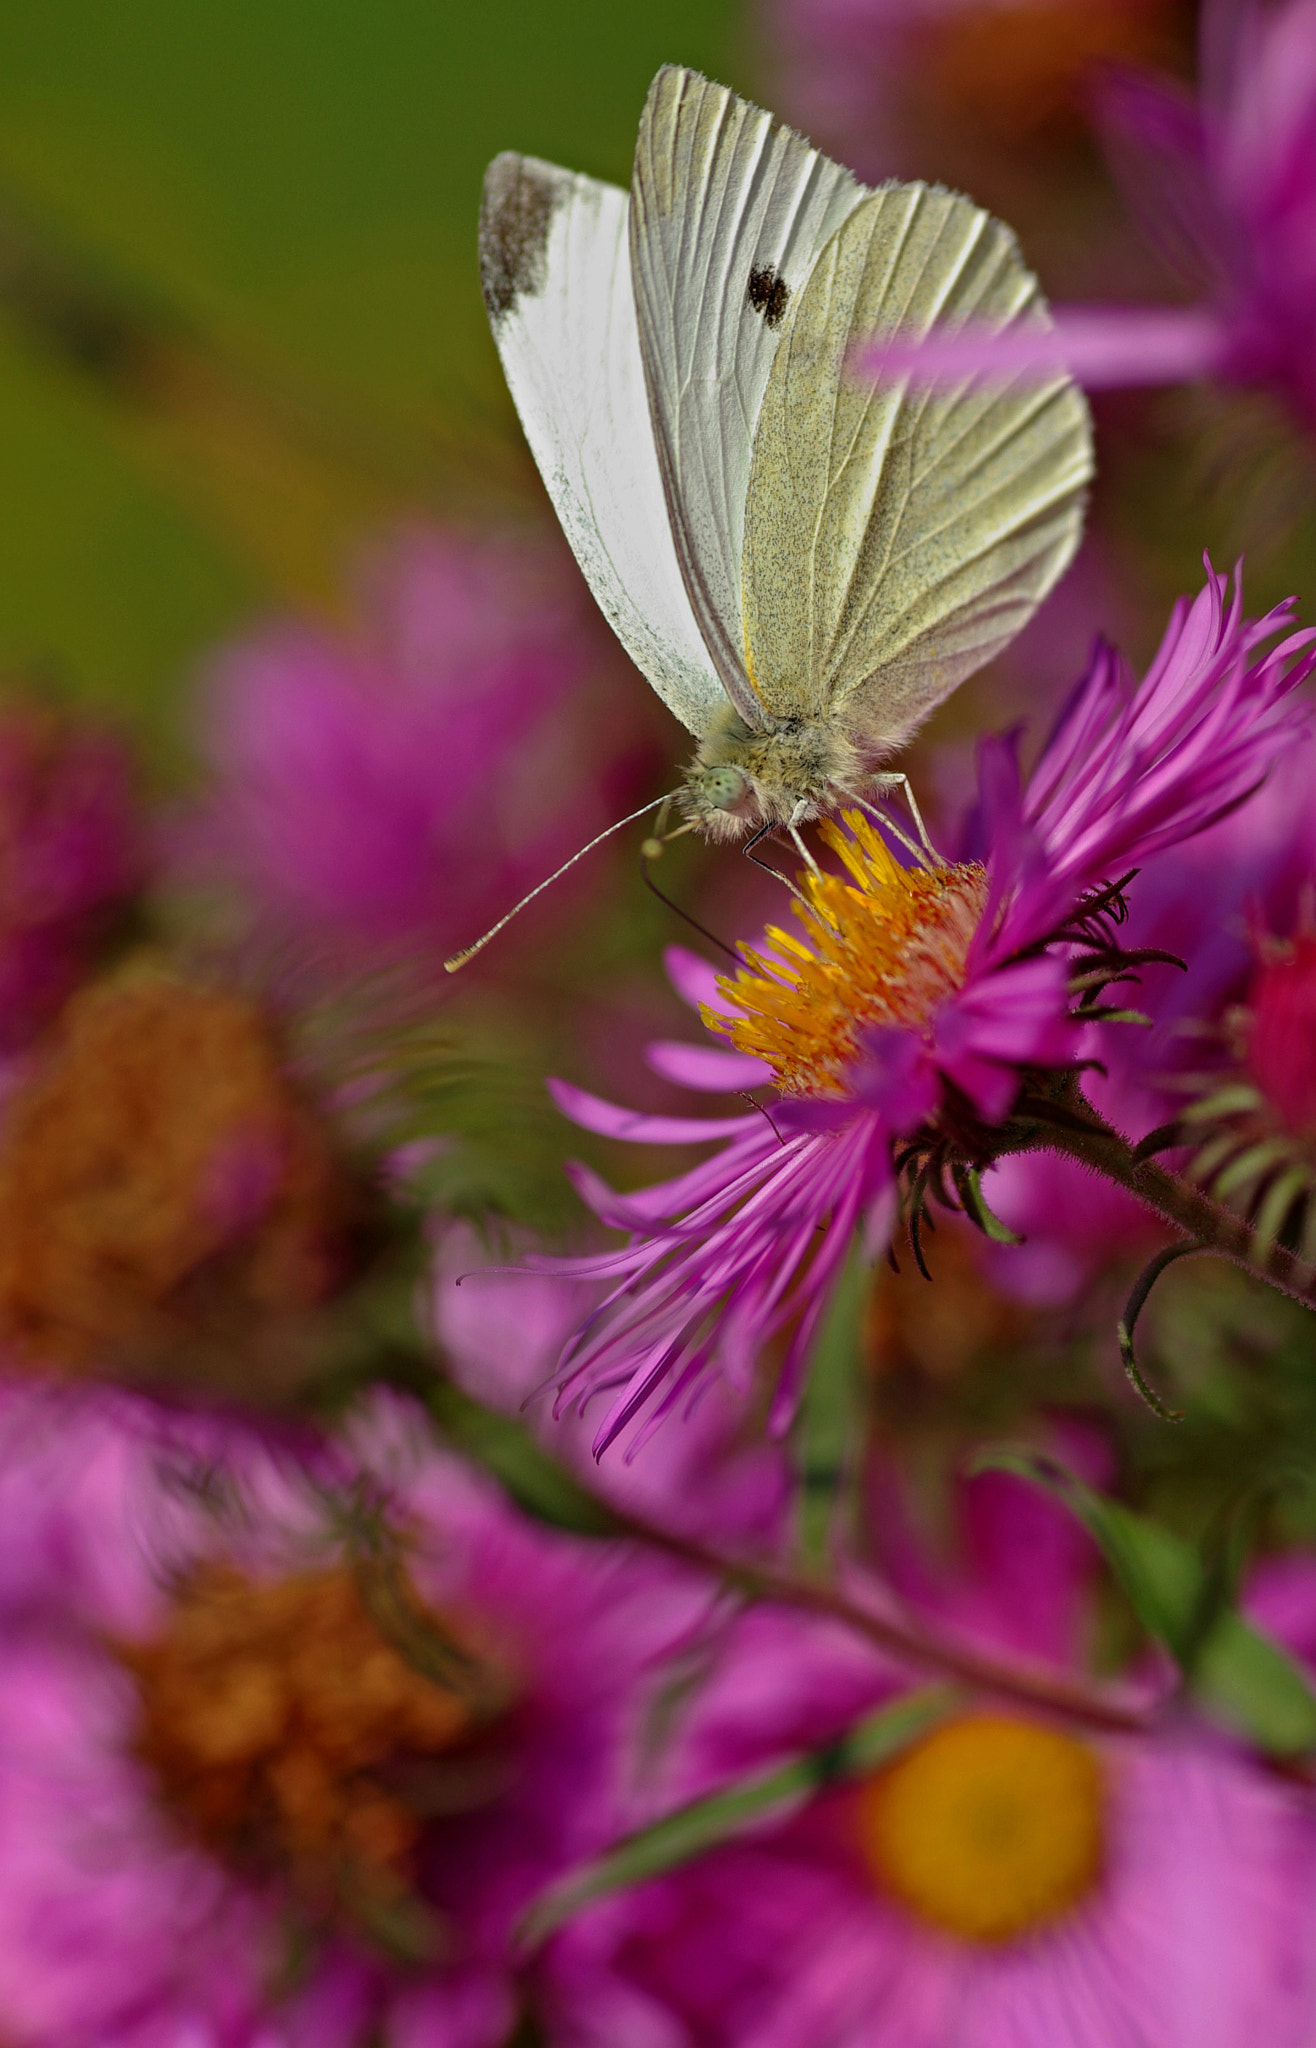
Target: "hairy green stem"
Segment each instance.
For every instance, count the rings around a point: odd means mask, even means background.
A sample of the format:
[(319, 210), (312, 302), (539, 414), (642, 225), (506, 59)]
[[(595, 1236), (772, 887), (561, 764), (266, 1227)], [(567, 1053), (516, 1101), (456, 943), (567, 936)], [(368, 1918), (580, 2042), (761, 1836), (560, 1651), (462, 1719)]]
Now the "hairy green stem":
[(998, 1154), (1046, 1149), (1074, 1160), (1125, 1189), (1179, 1231), (1190, 1242), (1225, 1258), (1309, 1307), (1316, 1308), (1316, 1268), (1281, 1245), (1262, 1241), (1244, 1218), (1210, 1198), (1203, 1190), (1151, 1159), (1136, 1157), (1133, 1146), (1090, 1105), (1074, 1075), (1069, 1075), (1050, 1097), (1023, 1102), (1005, 1129)]

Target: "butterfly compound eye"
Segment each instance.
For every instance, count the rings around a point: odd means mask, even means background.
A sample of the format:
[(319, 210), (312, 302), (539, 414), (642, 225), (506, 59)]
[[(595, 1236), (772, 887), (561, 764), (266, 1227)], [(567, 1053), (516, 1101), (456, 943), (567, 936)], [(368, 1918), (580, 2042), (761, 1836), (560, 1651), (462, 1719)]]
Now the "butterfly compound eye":
[(749, 787), (746, 775), (734, 765), (719, 764), (710, 766), (697, 766), (690, 774), (687, 787), (700, 813), (722, 810), (733, 810), (744, 798)]

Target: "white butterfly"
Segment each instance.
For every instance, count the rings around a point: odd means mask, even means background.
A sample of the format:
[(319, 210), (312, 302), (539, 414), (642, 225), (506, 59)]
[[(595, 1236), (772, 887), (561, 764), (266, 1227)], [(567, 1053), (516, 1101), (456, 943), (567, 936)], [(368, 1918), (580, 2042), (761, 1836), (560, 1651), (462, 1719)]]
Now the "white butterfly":
[(935, 388), (849, 376), (845, 358), (853, 342), (960, 321), (1048, 324), (1044, 302), (1009, 229), (961, 196), (919, 183), (867, 188), (764, 112), (686, 68), (666, 67), (654, 79), (641, 117), (631, 193), (519, 154), (501, 154), (486, 173), (479, 239), (484, 296), (511, 392), (556, 511), (591, 589), (633, 661), (700, 743), (682, 794), (688, 816), (717, 837), (806, 820), (885, 780), (877, 771), (949, 693), (1023, 627), (1076, 551), (1093, 461), (1085, 400), (1068, 380)]

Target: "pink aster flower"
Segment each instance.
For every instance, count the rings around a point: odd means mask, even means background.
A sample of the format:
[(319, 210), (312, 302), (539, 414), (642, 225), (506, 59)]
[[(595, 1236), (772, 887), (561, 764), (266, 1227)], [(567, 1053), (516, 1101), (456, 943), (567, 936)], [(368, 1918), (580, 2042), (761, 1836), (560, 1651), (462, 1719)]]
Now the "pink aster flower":
[[(559, 1936), (549, 1959), (563, 2040), (573, 2048), (708, 2048), (869, 2048), (888, 2041), (906, 2048), (1106, 2048), (1233, 2048), (1249, 2039), (1300, 2048), (1316, 2024), (1312, 1896), (1316, 1842), (1305, 1798), (1234, 1751), (1185, 1725), (1122, 1736), (1049, 1721), (1011, 1704), (963, 1705), (871, 1776), (823, 1790), (789, 1820), (771, 1822), (661, 1879), (593, 1906)], [(688, 1748), (699, 1784), (831, 1742), (856, 1713), (900, 1689), (872, 1657), (865, 1691), (855, 1650), (794, 1616), (752, 1614), (693, 1716)], [(1035, 1502), (1019, 1513), (1014, 1481), (996, 1479), (989, 1497), (971, 1501), (978, 1570), (941, 1597), (1018, 1656), (1028, 1627), (1018, 1607), (1019, 1586), (1041, 1587), (1033, 1656), (1054, 1657), (1060, 1616), (1072, 1641), (1081, 1631), (1088, 1558)]]
[[(417, 1413), (378, 1403), (337, 1458), (339, 1482), (352, 1476), (403, 1540), (396, 1571), (370, 1574), (390, 1550), (345, 1551), (326, 1523), (328, 1462), (313, 1487), (303, 1469), (242, 1437), (177, 1440), (171, 1456), (121, 1405), (9, 1401), (6, 1458), (0, 1470), (0, 1635), (0, 1996), (6, 2039), (42, 2048), (356, 2048), (366, 2037), (399, 2048), (499, 2048), (514, 2026), (520, 1995), (510, 1933), (522, 1907), (565, 1864), (595, 1853), (627, 1822), (631, 1747), (663, 1655), (702, 1613), (703, 1594), (654, 1561), (527, 1525), (484, 1480), (428, 1445)], [(34, 1464), (59, 1485), (43, 1495), (30, 1483)]]
[[(1213, 828), (1148, 860), (1140, 870), (1120, 942), (1131, 948), (1163, 949), (1180, 957), (1187, 971), (1155, 964), (1144, 968), (1129, 997), (1149, 1019), (1148, 1029), (1096, 1024), (1086, 1029), (1083, 1056), (1100, 1059), (1107, 1072), (1089, 1076), (1084, 1089), (1096, 1110), (1133, 1142), (1176, 1119), (1184, 1107), (1183, 1074), (1224, 1062), (1229, 1019), (1236, 1005), (1248, 1001), (1257, 970), (1257, 933), (1290, 936), (1301, 926), (1303, 901), (1316, 881), (1316, 821), (1310, 799), (1310, 765), (1305, 747), (1282, 755), (1257, 797)], [(992, 1210), (1026, 1241), (1022, 1246), (984, 1245), (994, 1284), (1039, 1306), (1076, 1299), (1099, 1269), (1115, 1260), (1145, 1258), (1164, 1239), (1164, 1227), (1131, 1196), (1054, 1153), (1019, 1153), (1000, 1159), (983, 1181)]]
[(0, 709), (0, 1054), (19, 1050), (53, 1014), (87, 968), (107, 922), (142, 880), (143, 848), (128, 750), (113, 733), (15, 701)]
[(1293, 686), (1316, 667), (1315, 631), (1294, 632), (1288, 604), (1253, 622), (1242, 617), (1241, 592), (1211, 571), (1201, 594), (1176, 606), (1160, 650), (1139, 687), (1114, 650), (1100, 645), (1025, 784), (1011, 740), (987, 744), (980, 765), (981, 861), (901, 868), (858, 812), (821, 830), (846, 872), (800, 876), (802, 936), (775, 930), (732, 979), (678, 954), (675, 979), (731, 1050), (660, 1046), (652, 1057), (661, 1072), (691, 1088), (726, 1093), (775, 1083), (778, 1101), (715, 1119), (640, 1116), (558, 1083), (555, 1099), (576, 1122), (609, 1136), (651, 1144), (720, 1141), (715, 1155), (672, 1181), (622, 1196), (581, 1170), (576, 1184), (603, 1223), (629, 1234), (619, 1251), (540, 1266), (609, 1290), (565, 1346), (557, 1369), (562, 1402), (610, 1397), (595, 1436), (596, 1455), (642, 1417), (644, 1429), (692, 1402), (715, 1373), (742, 1395), (773, 1346), (780, 1356), (770, 1424), (781, 1431), (792, 1417), (816, 1325), (857, 1227), (869, 1256), (887, 1243), (898, 1203), (893, 1150), (931, 1129), (990, 1158), (990, 1128), (1007, 1117), (1029, 1072), (1073, 1063), (1083, 1040), (1068, 988), (1076, 966), (1111, 957), (1102, 905), (1141, 862), (1205, 830), (1245, 801), (1306, 726)]
[(545, 546), (417, 529), (380, 552), (364, 585), (365, 623), (352, 637), (300, 623), (280, 623), (219, 653), (211, 662), (204, 703), (205, 748), (218, 780), (205, 813), (184, 835), (188, 857), (242, 879), (262, 915), (307, 935), (371, 950), (401, 940), (437, 958), (477, 932), (603, 824), (603, 782), (610, 807), (627, 794), (644, 746), (620, 747), (592, 704), (590, 686), (609, 659), (571, 563)]
[(1316, 877), (1308, 870), (1296, 920), (1278, 930), (1255, 914), (1251, 924), (1252, 971), (1241, 1001), (1228, 1006), (1222, 1018), (1202, 1021), (1197, 1040), (1198, 1058), (1176, 1079), (1178, 1098), (1167, 1124), (1156, 1132), (1157, 1142), (1187, 1148), (1181, 1173), (1246, 1222), (1264, 1246), (1278, 1240), (1306, 1263), (1316, 1257), (1316, 1052), (1312, 1039), (1316, 1014)]
[(1154, 240), (1190, 275), (1198, 300), (1185, 308), (1058, 308), (1051, 331), (996, 337), (972, 329), (878, 348), (864, 358), (870, 369), (954, 379), (968, 374), (1050, 374), (1062, 367), (1088, 388), (1172, 382), (1206, 376), (1276, 388), (1308, 426), (1316, 425), (1316, 10), (1313, 0), (1206, 0), (1201, 17), (1199, 94), (1193, 100), (1174, 82), (1136, 73), (1109, 82), (1102, 101), (1117, 168)]

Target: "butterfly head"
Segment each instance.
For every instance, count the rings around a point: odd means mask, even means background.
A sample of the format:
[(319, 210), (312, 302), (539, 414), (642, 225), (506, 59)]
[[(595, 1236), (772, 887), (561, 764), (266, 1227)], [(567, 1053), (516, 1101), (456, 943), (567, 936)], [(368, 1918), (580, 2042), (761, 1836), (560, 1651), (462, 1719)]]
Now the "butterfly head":
[(761, 729), (753, 730), (731, 709), (706, 733), (688, 770), (680, 801), (688, 818), (711, 839), (734, 840), (767, 824), (785, 825), (832, 811), (865, 772), (856, 749), (835, 724), (797, 719), (766, 719)]

